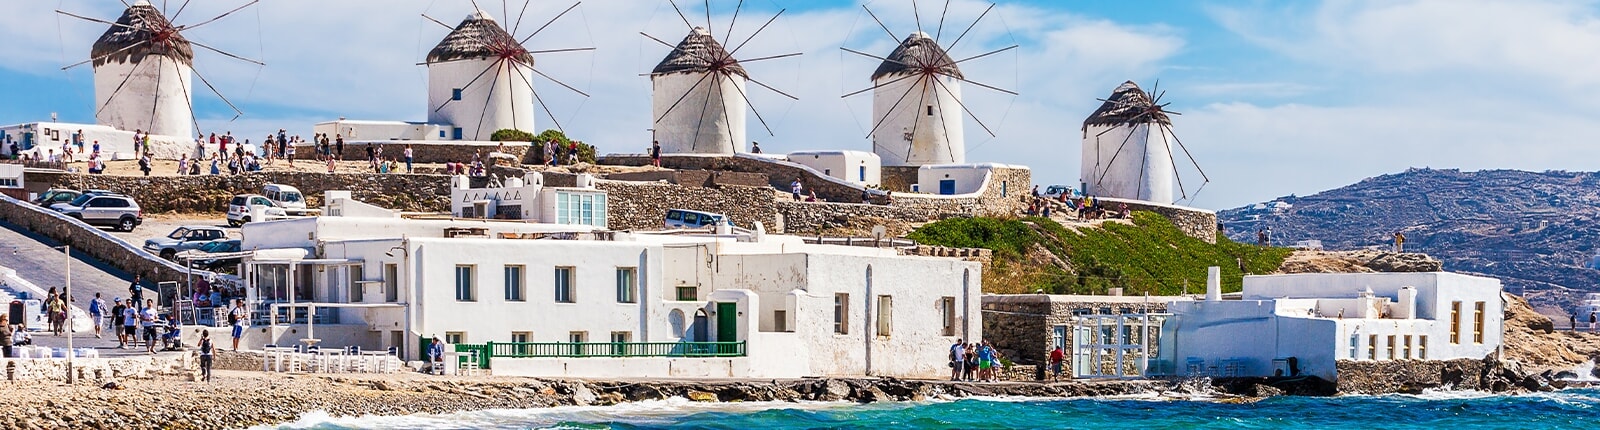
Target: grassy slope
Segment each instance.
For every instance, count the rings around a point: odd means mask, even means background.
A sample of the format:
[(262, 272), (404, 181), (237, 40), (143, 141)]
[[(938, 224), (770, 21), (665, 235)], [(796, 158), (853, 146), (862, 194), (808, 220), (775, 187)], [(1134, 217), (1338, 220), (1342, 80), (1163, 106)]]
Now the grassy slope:
[(1239, 291), (1242, 279), (1238, 261), (1242, 259), (1247, 272), (1270, 273), (1278, 268), (1292, 251), (1284, 248), (1269, 248), (1237, 243), (1219, 237), (1217, 244), (1209, 244), (1185, 235), (1158, 213), (1134, 212), (1134, 226), (1106, 222), (1101, 229), (1085, 228), (1079, 234), (1045, 218), (1004, 219), (986, 218), (951, 219), (929, 224), (912, 233), (910, 237), (924, 244), (958, 247), (988, 248), (994, 251), (994, 261), (983, 276), (985, 293), (1026, 293), (1039, 290), (1059, 294), (1105, 293), (1110, 287), (1122, 287), (1126, 295), (1171, 295), (1185, 292), (1198, 293), (1204, 290), (1206, 266), (1219, 266), (1222, 270), (1224, 291)]

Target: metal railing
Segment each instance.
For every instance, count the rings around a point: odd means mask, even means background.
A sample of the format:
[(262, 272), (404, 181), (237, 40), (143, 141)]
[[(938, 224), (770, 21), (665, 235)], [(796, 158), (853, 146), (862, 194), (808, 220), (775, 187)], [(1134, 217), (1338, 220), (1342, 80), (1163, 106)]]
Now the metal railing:
[(480, 356), (512, 358), (545, 358), (628, 357), (742, 357), (746, 355), (746, 342), (624, 342), (564, 343), (560, 342), (542, 343), (491, 342), (481, 345), (457, 345), (457, 351), (475, 350), (480, 351), (488, 350), (488, 355), (480, 352)]

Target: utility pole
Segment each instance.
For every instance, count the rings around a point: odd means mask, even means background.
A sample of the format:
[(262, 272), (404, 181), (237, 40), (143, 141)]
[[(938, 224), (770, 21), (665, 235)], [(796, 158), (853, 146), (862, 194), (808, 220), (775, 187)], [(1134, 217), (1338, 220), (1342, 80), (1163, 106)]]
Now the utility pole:
[(70, 245), (63, 245), (62, 247), (66, 260), (65, 283), (64, 293), (67, 298), (64, 308), (67, 314), (65, 323), (67, 327), (67, 381), (69, 385), (75, 384), (75, 376), (74, 359), (75, 351), (73, 346), (74, 332), (75, 328), (73, 323), (74, 319), (72, 313), (72, 301), (73, 297), (71, 287), (71, 266), (72, 260), (70, 254)]

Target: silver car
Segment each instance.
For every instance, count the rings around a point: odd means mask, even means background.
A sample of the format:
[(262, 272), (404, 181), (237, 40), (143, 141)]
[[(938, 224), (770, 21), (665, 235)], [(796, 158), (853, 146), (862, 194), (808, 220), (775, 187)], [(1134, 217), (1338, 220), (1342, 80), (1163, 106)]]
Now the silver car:
[(69, 203), (55, 203), (51, 208), (68, 216), (96, 226), (110, 226), (121, 231), (131, 231), (142, 223), (142, 210), (136, 202), (128, 196), (116, 194), (103, 194), (89, 193), (81, 196)]

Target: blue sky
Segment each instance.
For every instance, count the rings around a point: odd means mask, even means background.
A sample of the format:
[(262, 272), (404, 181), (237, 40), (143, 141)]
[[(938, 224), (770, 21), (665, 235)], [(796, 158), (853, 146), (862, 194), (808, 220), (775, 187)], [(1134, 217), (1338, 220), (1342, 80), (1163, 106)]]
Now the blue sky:
[[(1020, 49), (962, 65), (969, 78), (1021, 92), (1016, 98), (969, 87), (966, 100), (997, 136), (992, 138), (967, 120), (969, 160), (1029, 164), (1039, 184), (1078, 182), (1079, 123), (1113, 87), (1128, 79), (1149, 88), (1158, 80), (1176, 112), (1175, 130), (1212, 180), (1191, 204), (1218, 210), (1291, 194), (1304, 195), (1410, 167), (1600, 171), (1600, 147), (1592, 143), (1600, 107), (1591, 96), (1600, 85), (1600, 16), (1593, 1), (1408, 0), (1399, 1), (1322, 0), (1318, 1), (1005, 1), (952, 54), (958, 58), (1017, 43)], [(465, 0), (264, 0), (260, 5), (189, 33), (196, 40), (270, 64), (261, 68), (202, 51), (196, 68), (246, 112), (238, 121), (219, 100), (198, 87), (195, 103), (202, 128), (253, 137), (280, 128), (309, 135), (312, 123), (336, 118), (412, 120), (425, 119), (425, 69), (414, 65), (447, 31), (419, 17), (422, 12), (454, 25), (472, 9)], [(886, 54), (893, 44), (854, 1), (750, 0), (733, 37), (740, 40), (780, 7), (790, 10), (746, 49), (749, 57), (803, 51), (803, 57), (748, 65), (754, 76), (802, 99), (794, 102), (767, 92), (753, 94), (755, 108), (773, 124), (774, 137), (750, 121), (750, 135), (769, 152), (824, 148), (869, 149), (870, 96), (840, 99), (838, 95), (866, 87), (873, 60), (841, 53), (839, 46)], [(535, 83), (568, 133), (610, 152), (638, 152), (648, 144), (650, 86), (641, 77), (667, 50), (637, 35), (640, 30), (675, 43), (685, 27), (665, 0), (590, 0), (528, 43), (534, 49), (595, 46), (596, 52), (538, 56), (540, 69), (592, 95), (584, 98), (545, 81)], [(105, 26), (55, 15), (54, 8), (113, 20), (121, 11), (119, 2), (80, 0), (0, 2), (0, 124), (42, 120), (57, 111), (65, 121), (92, 122), (93, 92), (89, 67), (62, 72), (59, 67), (82, 60)], [(867, 4), (900, 36), (915, 29), (909, 0), (874, 0)], [(239, 1), (196, 0), (177, 22), (188, 25), (243, 3)], [(953, 0), (947, 27), (969, 24), (988, 2)], [(570, 5), (561, 1), (530, 5), (520, 35)], [(715, 0), (713, 27), (726, 25), (736, 0)], [(941, 1), (919, 1), (924, 27), (933, 27)], [(679, 3), (696, 22), (705, 20), (701, 2)], [(499, 1), (481, 0), (492, 15), (501, 16)], [(1197, 186), (1197, 172), (1185, 171), (1184, 183)]]

